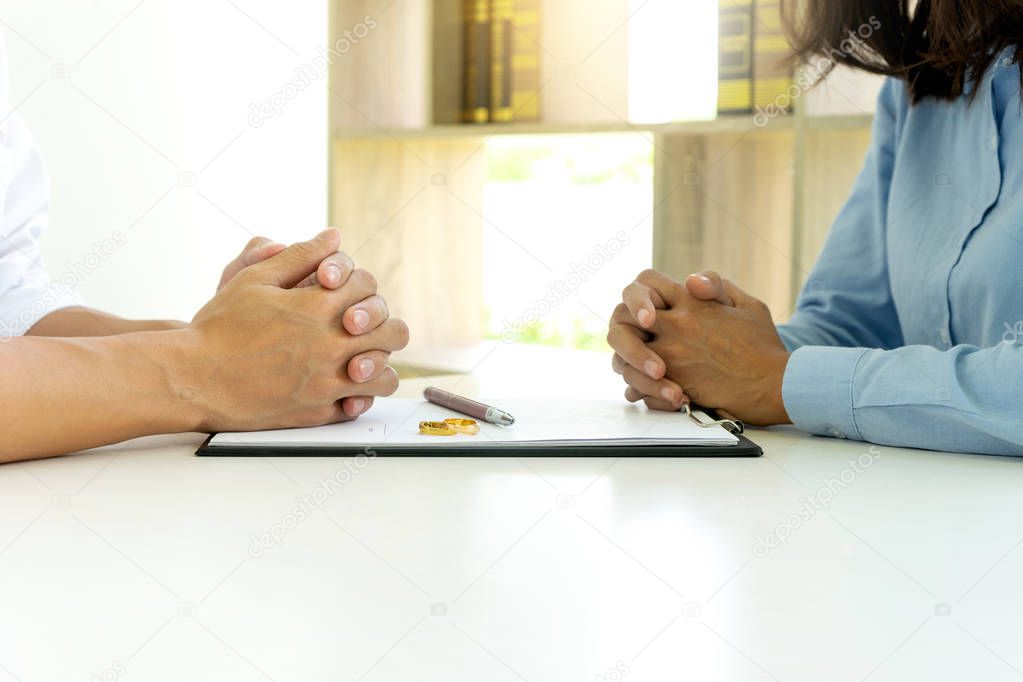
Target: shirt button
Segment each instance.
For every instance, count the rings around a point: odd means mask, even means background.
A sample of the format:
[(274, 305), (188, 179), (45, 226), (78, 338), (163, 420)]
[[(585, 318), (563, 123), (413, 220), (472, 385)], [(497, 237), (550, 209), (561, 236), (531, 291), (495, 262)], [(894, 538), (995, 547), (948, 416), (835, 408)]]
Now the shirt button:
[(1012, 67), (1013, 63), (1013, 59), (1009, 57), (1004, 57), (1001, 61), (1002, 66), (1006, 68)]
[(951, 342), (950, 334), (945, 328), (939, 331), (939, 336), (942, 344), (948, 346)]
[(989, 146), (992, 151), (997, 151), (998, 147), (999, 141), (997, 136), (992, 136), (989, 141)]

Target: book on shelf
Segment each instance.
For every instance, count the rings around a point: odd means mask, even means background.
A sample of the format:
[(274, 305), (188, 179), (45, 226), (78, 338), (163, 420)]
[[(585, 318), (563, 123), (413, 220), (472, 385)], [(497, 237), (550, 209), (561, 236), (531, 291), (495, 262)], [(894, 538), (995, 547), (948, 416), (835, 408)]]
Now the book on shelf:
[(491, 97), (489, 116), (492, 122), (506, 122), (512, 120), (514, 113), (512, 98), (512, 56), (515, 41), (514, 24), (515, 0), (491, 0), (490, 83)]
[(510, 73), (509, 87), (511, 106), (510, 120), (535, 122), (540, 120), (541, 76), (541, 0), (513, 0), (513, 17), (511, 26)]
[(522, 121), (540, 121), (541, 62), (540, 31), (541, 0), (463, 0), (464, 31), (463, 62), (463, 123), (474, 123)]
[(491, 91), (491, 49), (491, 0), (463, 0), (463, 19), (464, 23), (463, 36), (463, 95), (462, 118), (464, 123), (487, 123), (490, 117)]
[(753, 37), (754, 9), (753, 0), (730, 0), (721, 4), (719, 12), (719, 75), (718, 114), (752, 113), (754, 104), (754, 44)]
[(794, 83), (794, 71), (791, 65), (786, 61), (792, 50), (783, 32), (780, 0), (755, 0), (753, 19), (753, 65), (752, 69), (753, 87), (753, 107), (756, 112), (762, 112), (771, 117), (791, 112), (795, 96), (790, 91)]

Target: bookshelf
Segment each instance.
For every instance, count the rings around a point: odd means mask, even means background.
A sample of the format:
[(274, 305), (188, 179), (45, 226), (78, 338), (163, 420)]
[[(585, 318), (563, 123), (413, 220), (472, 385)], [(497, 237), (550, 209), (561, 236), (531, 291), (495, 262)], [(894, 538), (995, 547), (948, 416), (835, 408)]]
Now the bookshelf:
[[(654, 144), (654, 187), (650, 201), (654, 227), (653, 266), (677, 276), (705, 267), (717, 269), (768, 302), (778, 320), (789, 317), (796, 296), (857, 173), (870, 138), (870, 113), (812, 115), (798, 101), (795, 114), (770, 120), (760, 128), (749, 115), (669, 123), (635, 123), (628, 121), (628, 32), (620, 29), (629, 19), (630, 0), (544, 0), (542, 122), (459, 124), (461, 95), (461, 0), (332, 0), (331, 42), (370, 16), (377, 26), (349, 53), (332, 65), (330, 103), (331, 165), (330, 214), (357, 262), (375, 272), (395, 314), (403, 316), (414, 330), (413, 347), (452, 346), (479, 343), (484, 325), (480, 257), (483, 231), (489, 227), (483, 213), (485, 141), (495, 136), (528, 135), (637, 134), (647, 136)], [(594, 51), (593, 36), (608, 36)]]
[[(794, 130), (796, 116), (786, 116), (773, 119), (762, 127), (756, 126), (750, 116), (727, 115), (712, 119), (653, 124), (623, 122), (613, 123), (546, 123), (542, 122), (494, 123), (476, 125), (454, 124), (431, 125), (413, 128), (390, 128), (380, 127), (336, 128), (333, 132), (335, 139), (351, 139), (388, 137), (399, 139), (469, 137), (488, 138), (499, 135), (562, 135), (637, 132), (664, 135), (680, 134), (701, 135), (729, 133), (755, 134)], [(837, 131), (870, 129), (873, 119), (870, 114), (855, 114), (808, 116), (804, 126), (809, 130)]]

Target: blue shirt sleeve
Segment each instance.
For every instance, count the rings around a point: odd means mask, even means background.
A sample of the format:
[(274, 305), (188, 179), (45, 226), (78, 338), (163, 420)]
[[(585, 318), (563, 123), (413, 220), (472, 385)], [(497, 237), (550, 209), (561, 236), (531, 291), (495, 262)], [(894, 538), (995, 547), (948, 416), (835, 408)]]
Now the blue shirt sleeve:
[(896, 348), (904, 343), (890, 289), (887, 264), (885, 231), (889, 191), (893, 171), (898, 124), (906, 104), (905, 86), (899, 81), (888, 79), (880, 93), (873, 131), (873, 141), (850, 197), (835, 220), (821, 254), (800, 295), (796, 312), (789, 323), (779, 326), (779, 333), (790, 351), (805, 345), (882, 348)]
[(779, 326), (779, 333), (792, 354), (784, 377), (783, 400), (794, 425), (807, 432), (896, 446), (992, 454), (1023, 455), (1023, 426), (1018, 409), (1017, 387), (1023, 386), (1023, 343), (1008, 341), (987, 349), (964, 345), (944, 351), (928, 346), (905, 346), (889, 285), (885, 230), (889, 192), (901, 119), (908, 106), (904, 84), (889, 80), (880, 95), (871, 148), (851, 196), (835, 222), (824, 249), (801, 296), (792, 322)]

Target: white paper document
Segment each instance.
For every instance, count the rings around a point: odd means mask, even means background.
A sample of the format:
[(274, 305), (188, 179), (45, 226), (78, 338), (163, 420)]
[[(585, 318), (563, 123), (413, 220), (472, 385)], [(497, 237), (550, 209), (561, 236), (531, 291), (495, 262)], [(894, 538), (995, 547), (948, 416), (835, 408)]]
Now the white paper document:
[(512, 414), (517, 419), (514, 425), (506, 427), (480, 422), (481, 431), (478, 435), (430, 436), (419, 434), (419, 422), (465, 417), (446, 408), (420, 400), (398, 399), (377, 399), (369, 412), (355, 421), (319, 427), (239, 433), (219, 433), (212, 438), (208, 446), (211, 451), (218, 447), (287, 448), (311, 448), (411, 446), (416, 448), (446, 450), (464, 447), (482, 448), (508, 446), (526, 447), (643, 446), (732, 446), (739, 442), (738, 438), (721, 426), (702, 427), (692, 418), (681, 412), (657, 412), (619, 401), (492, 400), (487, 402)]

